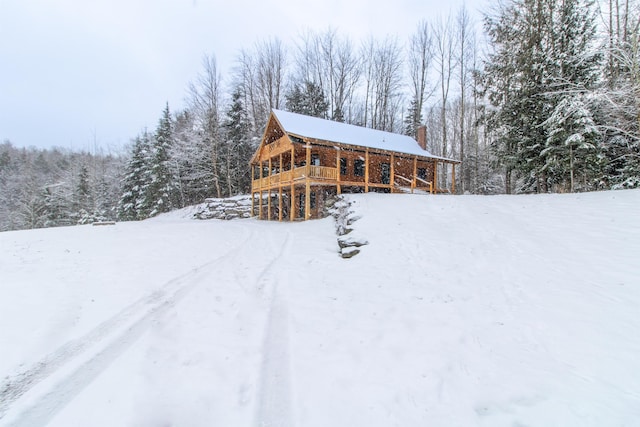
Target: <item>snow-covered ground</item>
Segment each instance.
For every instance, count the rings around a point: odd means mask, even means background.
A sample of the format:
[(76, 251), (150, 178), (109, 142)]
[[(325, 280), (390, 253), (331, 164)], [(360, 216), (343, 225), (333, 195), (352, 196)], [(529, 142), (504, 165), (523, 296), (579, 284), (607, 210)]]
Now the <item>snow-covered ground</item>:
[(472, 196), (364, 195), (350, 196), (357, 217), (352, 234), (369, 242), (354, 259), (340, 259), (332, 218), (295, 224), (254, 221), (195, 221), (178, 212), (141, 222), (0, 233), (0, 426), (461, 426), (640, 426), (640, 190), (588, 194), (478, 197)]

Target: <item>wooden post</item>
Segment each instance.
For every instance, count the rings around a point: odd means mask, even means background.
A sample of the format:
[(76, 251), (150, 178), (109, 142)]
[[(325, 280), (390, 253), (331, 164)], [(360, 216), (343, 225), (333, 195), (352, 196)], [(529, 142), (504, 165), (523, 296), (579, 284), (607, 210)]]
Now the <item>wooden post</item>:
[(310, 209), (310, 197), (311, 189), (310, 182), (307, 178), (306, 184), (305, 195), (305, 220), (309, 219), (311, 215)]
[(279, 211), (278, 212), (278, 218), (279, 222), (282, 222), (282, 216), (283, 218), (282, 211), (282, 187), (283, 186), (279, 185), (279, 202), (278, 207)]
[(309, 142), (307, 142), (306, 149), (306, 162), (305, 185), (305, 221), (310, 217), (310, 177), (309, 177), (311, 169), (311, 146)]
[(417, 168), (417, 157), (418, 156), (414, 157), (413, 168), (413, 173), (411, 187), (411, 193), (413, 193), (416, 186)]
[(390, 162), (391, 163), (390, 168), (390, 182), (391, 188), (390, 192), (393, 193), (395, 185), (395, 178), (394, 174), (395, 174), (394, 170), (395, 160), (394, 155), (395, 154), (391, 153)]
[(295, 190), (294, 179), (295, 157), (295, 148), (292, 143), (291, 154), (291, 167), (290, 174), (291, 178), (290, 197), (290, 221), (295, 221)]
[(262, 216), (263, 208), (262, 193), (262, 189), (260, 189), (259, 196), (259, 219), (263, 219)]
[(268, 162), (268, 187), (267, 214), (267, 219), (271, 221), (271, 181), (272, 165), (272, 161), (271, 157), (269, 157)]
[(336, 186), (337, 194), (341, 194), (341, 183), (340, 185), (341, 177), (341, 172), (340, 155), (340, 151), (339, 147), (335, 149), (337, 154), (336, 157), (337, 179), (337, 184)]
[(283, 165), (282, 152), (279, 157), (279, 172), (280, 176), (279, 183), (278, 188), (279, 186), (279, 206), (278, 217), (279, 222), (282, 222), (282, 181), (283, 173), (282, 169)]
[(434, 193), (437, 194), (438, 190), (438, 186), (437, 167), (438, 162), (436, 161), (435, 160), (433, 164), (434, 166), (434, 176), (432, 188)]
[(455, 163), (452, 163), (452, 194), (455, 194), (456, 189), (455, 170)]
[(267, 203), (267, 219), (270, 220), (271, 220), (271, 187), (269, 187), (267, 191), (268, 198)]
[(368, 148), (366, 148), (365, 153), (365, 193), (367, 193), (369, 189), (369, 152)]
[(254, 164), (251, 164), (251, 192), (252, 197), (251, 198), (252, 203), (251, 208), (251, 216), (254, 217), (255, 215), (255, 195), (254, 182), (255, 168)]

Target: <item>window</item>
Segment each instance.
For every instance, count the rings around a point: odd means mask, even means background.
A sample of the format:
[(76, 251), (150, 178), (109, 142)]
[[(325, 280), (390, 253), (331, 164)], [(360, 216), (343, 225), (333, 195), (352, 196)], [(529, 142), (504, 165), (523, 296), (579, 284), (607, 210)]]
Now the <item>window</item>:
[(382, 184), (390, 184), (390, 163), (381, 163), (381, 180)]
[(298, 205), (298, 217), (301, 218), (305, 218), (305, 195), (306, 194), (302, 193), (297, 197), (299, 198)]
[(417, 172), (417, 176), (419, 179), (426, 180), (427, 176), (427, 169), (425, 168), (418, 168)]
[(340, 174), (342, 175), (346, 175), (347, 173), (347, 159), (345, 158), (340, 158)]
[(354, 160), (354, 175), (357, 176), (364, 176), (365, 168), (365, 161), (361, 159), (358, 159)]
[(320, 166), (320, 158), (318, 154), (312, 154), (311, 157), (311, 165), (316, 166)]
[(310, 209), (315, 209), (316, 207), (316, 194), (315, 192), (311, 192), (310, 195)]

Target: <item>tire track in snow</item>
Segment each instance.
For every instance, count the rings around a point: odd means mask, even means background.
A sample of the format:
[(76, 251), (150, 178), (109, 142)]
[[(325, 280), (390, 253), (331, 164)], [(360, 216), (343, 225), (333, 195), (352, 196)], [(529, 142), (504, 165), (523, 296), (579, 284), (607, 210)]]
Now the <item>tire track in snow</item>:
[[(83, 383), (77, 379), (77, 372), (81, 372), (80, 377), (93, 379), (109, 365), (103, 362), (108, 359), (113, 360), (136, 340), (127, 338), (139, 338), (139, 332), (145, 330), (151, 318), (158, 316), (185, 296), (193, 286), (195, 277), (206, 273), (222, 262), (234, 257), (239, 250), (252, 239), (253, 233), (244, 229), (245, 235), (241, 243), (226, 253), (183, 274), (172, 279), (154, 291), (131, 304), (84, 335), (66, 343), (53, 352), (47, 355), (26, 370), (5, 379), (0, 385), (0, 421), (7, 413), (13, 404), (31, 389), (85, 353), (105, 342), (114, 334), (129, 324), (126, 330), (111, 344), (84, 364), (66, 380), (63, 380), (63, 384)], [(34, 412), (41, 406), (52, 406), (47, 403), (64, 390), (58, 388), (41, 399), (26, 412)], [(44, 425), (39, 422), (24, 423), (20, 421), (17, 425)], [(65, 394), (75, 396), (81, 389), (72, 394), (70, 388)], [(57, 399), (61, 402), (68, 403), (71, 399)], [(55, 405), (58, 411), (65, 405)], [(82, 384), (82, 388), (91, 382)], [(89, 375), (94, 370), (96, 375)]]
[(289, 284), (288, 272), (273, 273), (279, 261), (290, 252), (291, 244), (291, 233), (289, 232), (280, 252), (274, 259), (263, 271), (259, 279), (261, 283), (258, 290), (262, 290), (264, 285), (272, 284), (270, 307), (265, 328), (265, 334), (263, 348), (263, 358), (259, 380), (260, 381), (256, 421), (256, 426), (265, 427), (289, 427), (294, 425), (292, 414), (289, 348), (288, 315), (285, 299), (278, 289)]
[(194, 285), (185, 285), (177, 291), (162, 303), (151, 308), (140, 318), (129, 326), (105, 347), (79, 366), (55, 385), (55, 388), (37, 399), (34, 404), (20, 414), (17, 419), (6, 427), (25, 427), (45, 425), (53, 419), (56, 414), (70, 402), (99, 375), (110, 366), (113, 361), (140, 338), (143, 334), (156, 320), (188, 294)]

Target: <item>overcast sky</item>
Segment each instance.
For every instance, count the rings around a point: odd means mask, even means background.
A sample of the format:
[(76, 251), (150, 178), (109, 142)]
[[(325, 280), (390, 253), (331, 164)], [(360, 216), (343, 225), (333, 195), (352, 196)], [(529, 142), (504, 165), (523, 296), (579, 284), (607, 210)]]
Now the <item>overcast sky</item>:
[[(396, 34), (402, 42), (413, 32), (421, 19), (432, 20), (458, 10), (464, 0), (103, 0), (0, 0), (0, 141), (9, 140), (16, 146), (59, 147), (89, 150), (96, 144), (104, 148), (120, 148), (144, 128), (154, 129), (165, 103), (174, 111), (183, 108), (187, 85), (201, 69), (203, 54), (215, 54), (222, 76), (228, 75), (240, 48), (251, 48), (257, 40), (276, 36), (289, 46), (305, 28), (322, 31), (330, 27), (358, 42), (371, 35), (377, 38)], [(467, 6), (474, 16), (485, 0), (466, 0)]]

